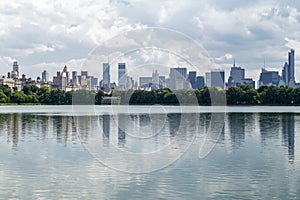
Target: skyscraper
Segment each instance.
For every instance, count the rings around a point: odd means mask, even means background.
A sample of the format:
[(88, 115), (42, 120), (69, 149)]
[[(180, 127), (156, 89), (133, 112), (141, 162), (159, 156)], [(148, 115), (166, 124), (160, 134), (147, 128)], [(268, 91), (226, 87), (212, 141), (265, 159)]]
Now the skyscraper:
[(286, 61), (285, 63), (282, 71), (282, 80), (283, 80), (285, 85), (288, 86), (289, 80), (289, 76), (288, 78), (289, 74), (288, 71), (289, 73), (289, 65)]
[(11, 75), (10, 73), (11, 78), (18, 78), (19, 76), (19, 66), (17, 61), (14, 61), (13, 64), (13, 70), (11, 71)]
[(294, 70), (295, 66), (294, 65), (294, 49), (291, 49), (289, 53), (288, 54), (288, 60), (289, 64), (288, 62), (289, 68), (289, 74), (288, 78), (289, 78), (288, 86), (293, 87), (294, 87), (295, 83), (295, 79)]
[(19, 65), (17, 61), (14, 61), (13, 64), (13, 71), (17, 72), (18, 77), (19, 75)]
[(222, 87), (220, 88), (224, 89), (225, 79), (225, 74), (224, 70), (213, 70), (210, 72), (206, 72), (206, 85), (209, 87)]
[(188, 85), (187, 76), (187, 68), (181, 68), (177, 67), (179, 68), (172, 68), (170, 69), (170, 73), (169, 78), (170, 76), (170, 89), (175, 90), (186, 88), (187, 88), (189, 84)]
[(152, 81), (152, 77), (139, 77), (139, 83), (140, 87), (146, 89), (147, 87), (147, 89), (151, 87)]
[(152, 89), (159, 89), (159, 74), (157, 70), (154, 71), (153, 69), (152, 78)]
[(42, 73), (42, 81), (44, 82), (48, 82), (49, 80), (49, 74), (45, 69)]
[(72, 81), (73, 85), (77, 85), (78, 84), (77, 75), (77, 71), (72, 71)]
[(196, 85), (196, 81), (197, 77), (196, 79), (197, 72), (195, 71), (190, 71), (188, 77), (188, 79), (191, 85), (191, 88), (196, 89), (197, 89)]
[(263, 68), (262, 69), (260, 76), (259, 83), (259, 87), (263, 85), (272, 85), (277, 86), (279, 85), (280, 77), (277, 71), (269, 71)]
[(127, 79), (126, 74), (126, 64), (124, 63), (118, 63), (118, 85), (121, 87), (125, 87)]
[(202, 76), (197, 76), (196, 83), (196, 89), (200, 89), (204, 87), (205, 85), (204, 77)]
[(282, 72), (282, 80), (283, 80), (285, 85), (291, 87), (295, 87), (295, 76), (294, 72), (295, 68), (295, 63), (294, 59), (295, 55), (294, 49), (291, 49), (289, 53), (288, 51), (288, 64), (287, 61), (284, 65)]
[(103, 83), (101, 84), (106, 85), (109, 87), (110, 87), (110, 67), (109, 63), (103, 63)]
[(244, 69), (240, 67), (236, 67), (235, 64), (235, 60), (232, 68), (231, 66), (230, 75), (230, 76), (228, 80), (228, 87), (241, 85), (242, 80), (245, 79), (245, 69)]
[(53, 86), (54, 88), (58, 88), (63, 90), (67, 90), (68, 87), (70, 83), (70, 74), (67, 68), (67, 66), (64, 66), (63, 70), (61, 71), (63, 72), (58, 71), (56, 76), (53, 77)]

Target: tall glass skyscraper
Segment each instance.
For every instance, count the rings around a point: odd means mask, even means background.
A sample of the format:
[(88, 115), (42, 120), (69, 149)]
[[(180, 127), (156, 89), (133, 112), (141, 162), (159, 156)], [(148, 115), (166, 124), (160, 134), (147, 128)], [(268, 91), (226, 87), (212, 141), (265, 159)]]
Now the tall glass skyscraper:
[(189, 83), (187, 79), (187, 68), (181, 68), (177, 67), (179, 68), (170, 68), (170, 76), (169, 74), (170, 80), (170, 89), (175, 90), (186, 88), (190, 87), (189, 86)]
[(209, 87), (219, 87), (223, 89), (224, 89), (225, 81), (225, 74), (224, 70), (220, 70), (222, 69), (218, 70), (211, 70), (211, 72), (206, 72), (206, 85)]
[(44, 82), (48, 82), (49, 80), (49, 74), (45, 69), (42, 73), (42, 81)]
[(293, 87), (295, 86), (295, 76), (294, 71), (295, 67), (294, 56), (295, 58), (295, 53), (294, 49), (291, 49), (289, 53), (288, 51), (288, 62), (285, 63), (282, 72), (282, 78), (286, 86)]
[(126, 74), (126, 64), (124, 63), (119, 63), (118, 66), (118, 82), (119, 86), (121, 86), (125, 87), (127, 79)]
[(289, 53), (288, 54), (288, 60), (289, 64), (288, 62), (289, 68), (288, 66), (289, 71), (288, 75), (289, 79), (288, 86), (293, 87), (294, 87), (295, 83), (295, 79), (294, 70), (295, 66), (294, 65), (294, 49), (291, 49)]
[(109, 88), (110, 86), (110, 67), (109, 63), (103, 63), (103, 85), (106, 84)]

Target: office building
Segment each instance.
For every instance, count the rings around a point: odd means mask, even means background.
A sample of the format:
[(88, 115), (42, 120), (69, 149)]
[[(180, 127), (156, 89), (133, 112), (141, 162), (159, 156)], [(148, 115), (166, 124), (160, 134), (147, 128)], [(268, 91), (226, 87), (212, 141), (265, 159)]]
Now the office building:
[(52, 87), (55, 88), (61, 89), (64, 90), (68, 90), (72, 87), (68, 87), (70, 86), (70, 74), (67, 68), (67, 66), (63, 66), (65, 67), (63, 68), (62, 72), (60, 72), (58, 71), (56, 76), (53, 77), (53, 83)]
[(294, 55), (294, 51), (292, 48), (288, 54), (288, 60), (289, 64), (288, 62), (289, 67), (288, 70), (289, 68), (288, 76), (289, 80), (288, 81), (288, 86), (290, 87), (294, 87), (295, 85), (295, 78), (294, 71), (295, 67), (294, 62), (295, 64), (294, 60), (295, 54)]
[(98, 84), (98, 78), (97, 78), (93, 76), (88, 77), (91, 79), (91, 89), (93, 90), (97, 90)]
[(213, 70), (210, 72), (206, 72), (206, 85), (209, 87), (219, 87), (223, 89), (224, 89), (225, 81), (225, 74), (224, 70)]
[(72, 71), (72, 83), (75, 87), (78, 83), (77, 76), (77, 71)]
[(188, 79), (191, 86), (191, 88), (196, 89), (197, 89), (196, 85), (197, 77), (197, 72), (195, 71), (190, 71), (188, 75)]
[(241, 80), (241, 85), (249, 85), (253, 87), (254, 89), (255, 87), (255, 81), (251, 78), (246, 78)]
[(166, 77), (164, 76), (159, 76), (159, 88), (166, 88), (167, 87), (166, 82)]
[(285, 62), (282, 72), (282, 79), (284, 83), (284, 85), (291, 87), (295, 87), (295, 73), (294, 75), (295, 67), (295, 60), (294, 62), (295, 53), (293, 49), (291, 49), (289, 53), (288, 51), (288, 62)]
[(280, 81), (280, 77), (277, 71), (269, 71), (263, 68), (262, 69), (259, 80), (259, 85), (258, 85), (259, 87), (263, 85), (267, 85), (269, 86), (271, 85), (278, 86)]
[(235, 64), (235, 60), (232, 68), (231, 66), (230, 75), (228, 79), (228, 87), (241, 85), (242, 79), (245, 79), (245, 69), (244, 69), (241, 67), (236, 67)]
[(14, 61), (13, 64), (13, 70), (11, 74), (13, 76), (15, 76), (11, 78), (18, 78), (19, 76), (19, 65), (17, 61)]
[(110, 67), (109, 63), (103, 63), (103, 83), (102, 81), (103, 86), (106, 85), (104, 86), (110, 87)]
[(146, 89), (151, 88), (152, 81), (152, 77), (140, 77), (139, 80), (139, 84), (140, 88)]
[(45, 69), (42, 73), (42, 82), (48, 82), (49, 80), (49, 74)]
[(205, 85), (204, 77), (202, 76), (197, 76), (196, 81), (196, 89), (200, 89), (204, 87)]
[(169, 79), (170, 83), (170, 89), (175, 90), (177, 90), (185, 88), (189, 88), (189, 84), (190, 85), (187, 79), (187, 68), (181, 68), (177, 67), (179, 68), (171, 68), (170, 71)]
[(124, 63), (118, 63), (118, 83), (119, 87), (123, 88), (121, 87), (125, 88), (126, 83), (127, 79), (126, 74), (126, 64)]
[(157, 70), (155, 70), (154, 72), (153, 70), (152, 77), (152, 84), (151, 88), (154, 89), (159, 89), (159, 74)]

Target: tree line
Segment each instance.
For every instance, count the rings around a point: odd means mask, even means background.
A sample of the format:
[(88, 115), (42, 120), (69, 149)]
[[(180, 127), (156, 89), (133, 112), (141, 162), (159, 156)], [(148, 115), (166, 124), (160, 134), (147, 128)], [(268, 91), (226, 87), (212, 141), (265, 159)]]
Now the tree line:
[(50, 88), (46, 86), (38, 87), (34, 85), (25, 85), (22, 90), (12, 89), (5, 85), (0, 85), (0, 103), (25, 104), (61, 105), (84, 104), (84, 105), (91, 104), (101, 105), (103, 97), (121, 97), (120, 104), (127, 105), (152, 105), (156, 104), (169, 105), (199, 105), (203, 106), (214, 105), (294, 105), (300, 105), (300, 88), (292, 88), (284, 86), (262, 86), (256, 90), (249, 85), (230, 87), (227, 91), (220, 88), (210, 88), (206, 87), (197, 90), (189, 89), (185, 89), (173, 91), (167, 88), (150, 91), (140, 90), (128, 90), (124, 91), (118, 90), (113, 90), (110, 94), (106, 94), (101, 90), (97, 92), (85, 90), (73, 91), (66, 91), (59, 89), (50, 90)]

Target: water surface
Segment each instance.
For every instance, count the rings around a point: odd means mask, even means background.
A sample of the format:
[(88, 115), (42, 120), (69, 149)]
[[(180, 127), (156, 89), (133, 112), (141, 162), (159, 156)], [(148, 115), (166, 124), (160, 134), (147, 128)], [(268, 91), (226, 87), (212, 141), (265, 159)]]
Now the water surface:
[[(142, 199), (272, 199), (297, 199), (300, 195), (300, 168), (299, 145), (300, 115), (297, 107), (220, 107), (216, 108), (202, 107), (165, 107), (155, 106), (150, 108), (146, 106), (112, 108), (108, 106), (73, 107), (69, 106), (22, 106), (20, 107), (0, 107), (0, 187), (0, 199), (7, 199)], [(131, 155), (145, 155), (135, 160)], [(146, 156), (153, 153), (152, 159)], [(133, 168), (138, 173), (132, 173)], [(158, 156), (153, 154), (159, 152)]]

